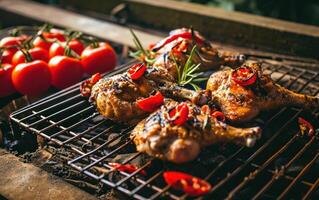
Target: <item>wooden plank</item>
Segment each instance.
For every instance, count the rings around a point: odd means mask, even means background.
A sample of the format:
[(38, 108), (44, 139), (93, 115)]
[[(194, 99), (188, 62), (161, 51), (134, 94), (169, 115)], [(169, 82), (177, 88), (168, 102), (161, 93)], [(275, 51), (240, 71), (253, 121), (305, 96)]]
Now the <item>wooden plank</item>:
[(34, 166), (30, 164), (19, 161), (19, 158), (9, 153), (4, 150), (0, 149), (0, 173), (1, 177), (0, 182), (0, 194), (8, 199), (24, 200), (29, 199), (36, 199), (49, 200), (53, 199), (74, 200), (84, 199), (91, 200), (97, 200), (97, 198), (63, 181), (59, 178), (55, 176), (50, 174), (45, 171)]
[[(184, 2), (165, 0), (126, 0), (128, 14), (128, 22), (142, 26), (167, 31), (175, 28), (192, 26), (206, 35), (211, 39), (220, 41), (226, 43), (252, 48), (287, 54), (319, 58), (319, 28), (315, 26), (305, 25), (248, 14), (237, 12), (230, 12), (215, 8), (197, 4), (191, 4)], [(63, 5), (72, 6), (86, 11), (85, 4), (86, 0), (62, 0)], [(94, 4), (90, 2), (90, 10), (101, 12), (99, 3)], [(107, 5), (107, 12), (102, 12), (107, 15), (112, 5)]]
[[(13, 13), (29, 18), (33, 19), (35, 21), (39, 21), (51, 23), (58, 26), (75, 30), (101, 38), (121, 44), (130, 46), (134, 46), (131, 34), (128, 28), (114, 24), (75, 13), (55, 7), (49, 6), (42, 4), (34, 2), (22, 0), (17, 0), (13, 4), (11, 0), (0, 0), (0, 9), (6, 12)], [(161, 39), (160, 37), (137, 30), (133, 30), (139, 38), (143, 38), (142, 43), (145, 47), (152, 43)]]

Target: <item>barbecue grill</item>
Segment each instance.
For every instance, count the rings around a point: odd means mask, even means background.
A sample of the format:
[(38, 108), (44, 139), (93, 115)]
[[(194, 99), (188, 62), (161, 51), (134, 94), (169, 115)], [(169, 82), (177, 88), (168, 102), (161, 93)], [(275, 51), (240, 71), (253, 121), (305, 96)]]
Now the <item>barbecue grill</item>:
[[(161, 198), (176, 199), (192, 198), (167, 186), (162, 177), (162, 173), (166, 170), (175, 170), (187, 172), (206, 180), (212, 184), (212, 191), (203, 198), (254, 199), (270, 199), (274, 198), (285, 199), (290, 198), (301, 199), (307, 199), (312, 196), (318, 197), (317, 189), (319, 184), (317, 173), (319, 165), (318, 137), (301, 137), (297, 121), (298, 116), (306, 117), (315, 125), (318, 119), (318, 110), (310, 114), (298, 108), (284, 108), (280, 110), (264, 112), (253, 122), (263, 127), (263, 135), (254, 148), (249, 148), (226, 144), (222, 145), (218, 144), (204, 150), (196, 160), (188, 164), (180, 165), (163, 162), (137, 152), (129, 136), (132, 128), (102, 118), (91, 104), (79, 94), (79, 85), (75, 85), (67, 89), (39, 101), (13, 113), (10, 117), (14, 134), (20, 134), (22, 130), (39, 135), (61, 147), (65, 148), (73, 156), (64, 161), (71, 167), (88, 176), (137, 199), (157, 199)], [(319, 72), (299, 68), (287, 63), (303, 62), (305, 65), (310, 61), (278, 56), (271, 58), (250, 54), (247, 59), (262, 62), (264, 71), (270, 74), (275, 81), (290, 89), (307, 94), (314, 95), (319, 94)], [(116, 162), (123, 164), (136, 164), (140, 169), (131, 174), (117, 171), (107, 163)], [(125, 71), (129, 64), (120, 67), (115, 71), (104, 76), (110, 76)], [(146, 176), (140, 175), (142, 170), (146, 172)]]
[[(36, 135), (40, 144), (49, 148), (57, 149), (56, 156), (59, 162), (65, 164), (80, 174), (82, 182), (96, 182), (108, 188), (113, 188), (123, 194), (128, 198), (141, 199), (294, 199), (319, 199), (319, 193), (319, 166), (318, 135), (313, 137), (301, 135), (298, 125), (298, 116), (306, 119), (318, 129), (319, 110), (307, 111), (293, 107), (287, 107), (277, 110), (273, 110), (261, 113), (256, 120), (246, 126), (260, 125), (263, 130), (262, 137), (253, 148), (242, 147), (231, 144), (219, 144), (213, 145), (203, 150), (197, 159), (189, 163), (178, 165), (153, 158), (142, 153), (136, 152), (135, 146), (130, 138), (130, 132), (134, 127), (118, 124), (103, 118), (89, 102), (80, 95), (79, 84), (77, 84), (31, 104), (11, 114), (9, 119), (13, 134), (17, 138), (27, 134)], [(202, 15), (196, 13), (188, 7), (188, 11), (180, 10), (178, 2), (166, 6), (165, 1), (149, 2), (145, 3), (148, 9), (143, 8), (144, 1), (132, 0), (127, 2), (130, 9), (124, 6), (122, 12), (129, 10), (128, 19), (137, 24), (137, 28), (141, 30), (140, 26), (147, 24), (152, 32), (161, 35), (157, 28), (164, 28), (160, 31), (184, 25), (176, 20), (176, 24), (169, 21), (167, 17), (153, 19), (151, 13), (157, 11), (172, 16), (177, 15), (179, 19), (189, 15), (193, 19), (194, 25), (199, 27), (200, 32), (209, 33), (221, 41), (228, 40), (239, 46), (230, 46), (232, 50), (245, 54), (249, 61), (257, 61), (262, 63), (263, 70), (270, 75), (276, 82), (289, 89), (306, 94), (313, 95), (319, 95), (319, 62), (315, 59), (286, 55), (288, 53), (314, 57), (319, 46), (315, 35), (302, 34), (298, 32), (289, 33), (289, 25), (283, 32), (278, 31), (278, 21), (269, 27), (265, 26), (255, 27), (256, 22), (243, 23), (247, 18), (236, 18), (236, 22), (229, 19), (203, 11)], [(46, 9), (39, 9), (39, 5), (22, 1), (18, 2), (16, 7), (6, 0), (1, 4), (7, 11), (0, 10), (0, 14), (4, 12), (14, 11), (20, 15), (26, 15), (36, 21), (49, 21), (57, 25), (84, 31), (82, 25), (75, 22), (82, 22), (88, 19), (68, 21), (60, 19), (78, 19), (72, 15), (47, 7), (57, 17), (51, 18)], [(193, 197), (174, 189), (165, 183), (162, 174), (168, 170), (186, 172), (194, 176), (204, 179), (212, 185), (212, 189), (207, 195), (200, 197)], [(128, 173), (114, 169), (109, 163), (113, 162), (124, 164), (133, 164), (138, 166), (138, 170), (132, 173)], [(126, 63), (104, 76), (111, 76), (125, 71), (134, 61), (127, 63), (126, 59), (121, 59), (121, 63)], [(97, 23), (86, 22), (89, 32), (98, 28), (106, 28)], [(243, 43), (252, 45), (283, 54), (269, 53), (256, 50)], [(106, 35), (117, 42), (128, 38), (110, 34)], [(127, 51), (128, 47), (113, 43), (112, 45), (120, 51)], [(264, 34), (260, 37), (254, 37), (257, 29)], [(30, 6), (29, 10), (22, 12), (24, 5)], [(39, 12), (30, 12), (33, 5)], [(25, 23), (25, 16), (16, 21)], [(73, 0), (62, 0), (66, 4)], [(236, 30), (243, 35), (235, 35)], [(122, 32), (121, 28), (116, 27), (118, 32)], [(224, 44), (216, 43), (223, 48)], [(97, 36), (102, 34), (99, 29)], [(302, 45), (304, 39), (306, 45)]]

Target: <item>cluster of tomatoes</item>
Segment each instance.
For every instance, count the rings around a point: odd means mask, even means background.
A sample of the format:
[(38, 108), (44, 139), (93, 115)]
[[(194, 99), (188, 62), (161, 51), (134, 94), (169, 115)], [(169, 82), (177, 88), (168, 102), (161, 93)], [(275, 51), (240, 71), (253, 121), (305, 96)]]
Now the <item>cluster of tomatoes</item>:
[(35, 96), (45, 92), (51, 86), (60, 89), (68, 87), (80, 81), (84, 74), (91, 75), (98, 73), (103, 73), (114, 69), (116, 64), (116, 54), (114, 50), (109, 44), (102, 42), (96, 42), (88, 43), (79, 37), (70, 37), (72, 36), (53, 29), (48, 31), (41, 31), (35, 36), (29, 36), (25, 35), (5, 37), (0, 42), (0, 97), (8, 96), (16, 92), (18, 92), (24, 95)]

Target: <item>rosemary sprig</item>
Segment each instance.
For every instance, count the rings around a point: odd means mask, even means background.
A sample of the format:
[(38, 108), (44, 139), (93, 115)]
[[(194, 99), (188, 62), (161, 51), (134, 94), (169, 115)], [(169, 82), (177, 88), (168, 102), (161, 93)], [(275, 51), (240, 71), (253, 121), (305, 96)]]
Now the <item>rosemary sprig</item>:
[(153, 52), (148, 49), (145, 50), (141, 44), (140, 40), (138, 38), (131, 28), (130, 31), (133, 37), (133, 41), (137, 50), (134, 52), (132, 52), (132, 51), (128, 54), (132, 57), (144, 62), (149, 65), (151, 65), (155, 62), (156, 58), (154, 58), (153, 53)]
[(177, 81), (178, 85), (183, 86), (189, 85), (193, 87), (195, 90), (199, 90), (201, 88), (196, 84), (198, 83), (207, 80), (207, 78), (203, 77), (201, 77), (199, 76), (203, 74), (197, 71), (200, 66), (200, 63), (198, 64), (193, 63), (193, 57), (194, 57), (197, 46), (195, 45), (194, 45), (186, 62), (184, 66), (180, 66), (177, 62), (174, 56), (174, 54), (172, 57), (175, 63), (175, 65), (177, 69)]

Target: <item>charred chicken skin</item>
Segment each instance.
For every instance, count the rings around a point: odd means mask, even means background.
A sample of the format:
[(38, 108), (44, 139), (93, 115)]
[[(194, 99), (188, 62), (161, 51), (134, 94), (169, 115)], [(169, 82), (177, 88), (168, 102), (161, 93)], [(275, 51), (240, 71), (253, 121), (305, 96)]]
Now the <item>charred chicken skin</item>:
[[(213, 102), (218, 105), (228, 120), (235, 122), (243, 122), (251, 120), (258, 115), (260, 111), (269, 110), (287, 106), (296, 106), (311, 110), (312, 109), (319, 109), (319, 97), (310, 96), (303, 94), (299, 94), (289, 90), (275, 83), (274, 82), (269, 75), (263, 74), (260, 63), (248, 63), (243, 65), (243, 68), (238, 69), (249, 68), (253, 73), (249, 80), (243, 80), (239, 83), (235, 76), (237, 71), (233, 69), (226, 69), (212, 74), (209, 79), (207, 85), (207, 89), (211, 91)], [(248, 82), (250, 82), (248, 86)]]
[(159, 42), (151, 49), (154, 54), (153, 55), (156, 59), (154, 66), (159, 67), (163, 67), (167, 69), (174, 78), (177, 74), (175, 60), (179, 66), (184, 66), (187, 59), (194, 45), (197, 47), (195, 57), (194, 55), (193, 62), (197, 64), (201, 63), (199, 71), (205, 71), (214, 69), (218, 69), (222, 65), (232, 66), (236, 66), (244, 62), (245, 56), (241, 54), (227, 51), (223, 51), (213, 47), (212, 43), (207, 40), (196, 31), (192, 31), (191, 29), (181, 28), (182, 29), (177, 29), (170, 32), (170, 35)]
[[(261, 131), (260, 127), (244, 128), (236, 128), (216, 119), (210, 115), (210, 111), (205, 111), (191, 103), (180, 103), (171, 100), (167, 100), (161, 108), (139, 123), (132, 132), (131, 136), (137, 148), (137, 151), (146, 153), (151, 156), (177, 163), (184, 163), (195, 159), (203, 148), (212, 144), (220, 142), (231, 142), (247, 146), (253, 146), (256, 140), (260, 137)], [(184, 110), (175, 110), (180, 108), (187, 105), (187, 119), (181, 120), (185, 114)], [(172, 116), (172, 111), (175, 114)]]
[(206, 100), (200, 100), (201, 96), (206, 96), (191, 90), (184, 89), (178, 86), (174, 83), (174, 79), (164, 68), (148, 68), (143, 75), (137, 80), (132, 80), (128, 72), (110, 77), (100, 79), (97, 83), (92, 86), (90, 97), (90, 101), (95, 104), (100, 114), (109, 119), (119, 122), (130, 124), (135, 124), (142, 119), (149, 113), (139, 107), (137, 102), (142, 98), (146, 98), (158, 91), (159, 91), (165, 96), (192, 100), (195, 102), (201, 101), (206, 102)]

